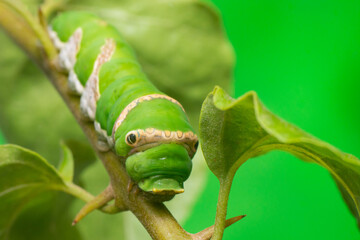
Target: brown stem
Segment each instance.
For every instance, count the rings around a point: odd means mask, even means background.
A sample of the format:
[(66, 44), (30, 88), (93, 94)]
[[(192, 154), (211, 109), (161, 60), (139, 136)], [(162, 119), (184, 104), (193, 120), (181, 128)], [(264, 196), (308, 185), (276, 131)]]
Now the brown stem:
[(27, 24), (25, 20), (20, 16), (12, 11), (9, 6), (4, 3), (5, 2), (0, 1), (0, 24), (3, 28), (8, 34), (19, 46), (21, 48), (27, 53), (30, 58), (36, 62), (41, 62), (41, 56), (40, 52), (38, 48), (39, 44), (39, 40), (38, 39), (32, 30)]
[(97, 136), (92, 123), (85, 120), (80, 113), (79, 102), (79, 97), (69, 94), (67, 84), (67, 76), (56, 68), (54, 63), (49, 60), (40, 45), (37, 35), (31, 30), (34, 26), (29, 26), (27, 22), (17, 13), (12, 10), (9, 6), (0, 1), (0, 24), (12, 39), (26, 52), (45, 73), (51, 81), (75, 117), (106, 169), (110, 177), (112, 187), (114, 191), (115, 204), (119, 203), (124, 204), (128, 207), (144, 226), (153, 239), (170, 239), (175, 240), (192, 239), (191, 235), (182, 228), (163, 204), (151, 202), (144, 196), (133, 191), (127, 192), (127, 183), (131, 180), (126, 172), (124, 165), (116, 155), (112, 151), (106, 152), (99, 152), (96, 147), (97, 141)]

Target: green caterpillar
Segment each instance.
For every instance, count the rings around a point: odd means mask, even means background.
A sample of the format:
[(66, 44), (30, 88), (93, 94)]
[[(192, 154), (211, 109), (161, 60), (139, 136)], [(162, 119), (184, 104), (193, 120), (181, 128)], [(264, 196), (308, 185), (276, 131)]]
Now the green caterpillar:
[(183, 192), (183, 182), (189, 177), (192, 166), (191, 160), (195, 153), (198, 145), (197, 137), (190, 125), (183, 108), (179, 102), (159, 91), (147, 78), (139, 65), (133, 52), (115, 28), (92, 14), (81, 12), (66, 12), (56, 17), (53, 21), (49, 33), (55, 45), (59, 50), (59, 65), (69, 71), (69, 88), (75, 93), (81, 95), (80, 105), (82, 114), (94, 122), (95, 128), (99, 136), (99, 146), (104, 150), (111, 148), (120, 158), (126, 160), (125, 164), (127, 172), (142, 190), (156, 194), (174, 194)]

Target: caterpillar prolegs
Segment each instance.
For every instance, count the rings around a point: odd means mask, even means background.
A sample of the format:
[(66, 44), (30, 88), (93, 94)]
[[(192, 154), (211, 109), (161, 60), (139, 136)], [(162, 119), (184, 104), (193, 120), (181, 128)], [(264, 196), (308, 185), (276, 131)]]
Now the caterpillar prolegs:
[(159, 91), (147, 78), (137, 61), (133, 52), (115, 28), (92, 14), (81, 12), (65, 12), (53, 19), (49, 33), (55, 45), (59, 50), (59, 64), (69, 72), (69, 88), (75, 93), (81, 95), (80, 106), (83, 114), (94, 122), (95, 128), (103, 145), (114, 150), (117, 155), (126, 160), (125, 164), (127, 172), (142, 190), (156, 194), (174, 194), (184, 192), (183, 183), (189, 176), (192, 166), (191, 160), (196, 151), (198, 143), (197, 137), (189, 123), (188, 119), (181, 104), (176, 100)]

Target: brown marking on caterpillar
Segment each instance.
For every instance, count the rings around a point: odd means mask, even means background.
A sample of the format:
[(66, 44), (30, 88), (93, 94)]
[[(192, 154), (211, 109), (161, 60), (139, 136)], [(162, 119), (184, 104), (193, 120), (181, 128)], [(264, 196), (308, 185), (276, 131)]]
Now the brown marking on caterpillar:
[(145, 129), (145, 130), (148, 135), (154, 135), (155, 133), (155, 129), (153, 128), (149, 128)]
[(131, 102), (124, 108), (115, 122), (113, 127), (112, 134), (112, 135), (115, 141), (115, 132), (126, 118), (130, 111), (135, 108), (138, 104), (145, 101), (149, 101), (155, 99), (164, 99), (169, 101), (180, 106), (183, 111), (185, 112), (185, 111), (181, 104), (176, 100), (168, 96), (160, 94), (152, 94), (148, 95), (142, 96), (136, 99)]
[(183, 139), (184, 135), (185, 134), (181, 131), (176, 131), (176, 136), (178, 140), (179, 140)]
[(165, 130), (164, 132), (165, 138), (171, 138), (172, 132)]
[[(190, 156), (192, 156), (196, 153), (195, 145), (198, 140), (197, 135), (190, 131), (186, 132), (177, 131), (161, 130), (156, 129), (152, 128), (148, 128), (144, 130), (143, 129), (139, 129), (131, 131), (126, 135), (125, 140), (126, 144), (134, 148), (138, 148), (147, 144), (158, 143), (176, 143), (185, 146), (188, 151)], [(134, 143), (130, 143), (126, 140), (130, 134), (134, 134), (136, 136), (136, 140)]]

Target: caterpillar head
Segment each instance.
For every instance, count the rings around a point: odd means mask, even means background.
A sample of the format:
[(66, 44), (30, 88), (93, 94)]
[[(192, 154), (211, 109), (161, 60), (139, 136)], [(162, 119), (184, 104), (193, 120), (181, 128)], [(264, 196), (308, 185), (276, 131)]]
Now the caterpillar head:
[(168, 196), (183, 192), (183, 182), (189, 177), (192, 166), (191, 160), (196, 151), (197, 143), (197, 137), (193, 132), (192, 128), (184, 111), (180, 104), (175, 100), (163, 95), (155, 94), (140, 97), (132, 101), (125, 109), (131, 108), (131, 110), (123, 110), (116, 121), (114, 125), (113, 133), (115, 145), (115, 150), (117, 155), (126, 157), (126, 168), (129, 175), (138, 185), (144, 191), (164, 196)]
[(191, 159), (195, 153), (198, 143), (197, 137), (193, 132), (169, 131), (158, 130), (153, 128), (143, 130), (139, 129), (128, 132), (125, 137), (125, 143), (131, 147), (126, 163), (126, 169), (129, 174), (138, 184), (141, 189), (156, 194), (175, 194), (184, 192), (183, 183), (189, 176), (192, 168)]

